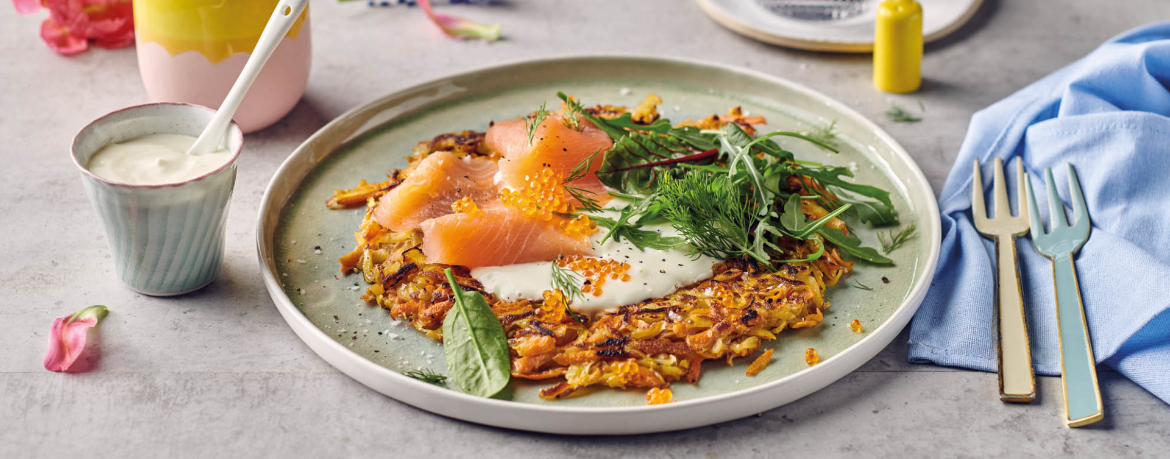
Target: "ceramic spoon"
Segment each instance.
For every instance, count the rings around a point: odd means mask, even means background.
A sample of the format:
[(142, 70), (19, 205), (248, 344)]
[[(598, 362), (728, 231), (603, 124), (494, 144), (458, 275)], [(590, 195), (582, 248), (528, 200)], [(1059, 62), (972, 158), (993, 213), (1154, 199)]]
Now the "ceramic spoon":
[(192, 155), (208, 154), (215, 150), (221, 142), (227, 127), (247, 92), (265, 64), (307, 5), (308, 0), (280, 0), (238, 78), (205, 129), (186, 153)]

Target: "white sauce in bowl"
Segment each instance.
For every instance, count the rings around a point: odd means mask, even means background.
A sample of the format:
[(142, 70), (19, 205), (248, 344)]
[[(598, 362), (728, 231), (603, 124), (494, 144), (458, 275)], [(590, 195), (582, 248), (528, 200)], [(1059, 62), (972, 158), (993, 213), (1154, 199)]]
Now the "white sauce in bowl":
[[(707, 256), (691, 257), (686, 247), (663, 250), (647, 248), (643, 252), (627, 240), (617, 242), (611, 239), (600, 245), (608, 230), (601, 228), (590, 237), (594, 248), (594, 257), (629, 263), (630, 281), (607, 279), (603, 287), (601, 296), (594, 296), (590, 293), (584, 294), (584, 300), (573, 301), (571, 306), (576, 311), (591, 315), (648, 299), (665, 296), (679, 289), (712, 277), (712, 268), (719, 260)], [(543, 292), (552, 289), (552, 262), (534, 262), (529, 263), (471, 269), (471, 275), (482, 283), (485, 290), (504, 300), (513, 301), (521, 299), (538, 300), (543, 298)], [(643, 225), (642, 230), (655, 231), (665, 236), (678, 236), (678, 232), (670, 224)], [(618, 212), (603, 212), (603, 216), (615, 218)]]
[(86, 168), (97, 176), (110, 181), (133, 185), (157, 185), (184, 182), (212, 172), (231, 160), (233, 154), (221, 146), (213, 152), (205, 155), (189, 155), (185, 152), (194, 144), (196, 137), (178, 134), (152, 134), (105, 146), (89, 159)]

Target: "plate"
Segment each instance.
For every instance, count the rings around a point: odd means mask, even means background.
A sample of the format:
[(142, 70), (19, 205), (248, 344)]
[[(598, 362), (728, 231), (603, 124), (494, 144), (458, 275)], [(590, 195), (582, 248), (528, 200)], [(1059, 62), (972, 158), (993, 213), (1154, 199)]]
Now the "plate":
[[(836, 101), (794, 83), (761, 73), (694, 61), (625, 56), (588, 56), (529, 61), (492, 67), (436, 80), (394, 93), (343, 114), (306, 140), (278, 169), (264, 195), (258, 221), (258, 251), (264, 282), (275, 304), (292, 329), (310, 348), (339, 370), (379, 392), (437, 414), (500, 427), (564, 434), (631, 434), (689, 428), (738, 418), (788, 403), (824, 387), (865, 363), (886, 346), (908, 322), (925, 294), (939, 251), (939, 218), (933, 193), (917, 165), (893, 139), (865, 118)], [(787, 137), (784, 146), (803, 158), (855, 168), (859, 180), (888, 188), (904, 222), (917, 222), (920, 234), (890, 256), (898, 263), (892, 267), (860, 266), (850, 278), (873, 287), (873, 292), (842, 286), (830, 290), (824, 326), (786, 332), (769, 346), (776, 350), (773, 363), (756, 377), (745, 377), (746, 360), (734, 366), (708, 361), (698, 384), (674, 383), (674, 403), (647, 407), (642, 390), (604, 390), (560, 401), (542, 401), (536, 392), (552, 383), (513, 382), (512, 400), (482, 399), (415, 380), (399, 372), (425, 367), (446, 373), (441, 345), (359, 298), (366, 285), (359, 276), (339, 274), (336, 259), (354, 247), (354, 234), (365, 210), (330, 210), (323, 205), (335, 189), (353, 187), (360, 179), (380, 181), (389, 169), (407, 165), (404, 158), (418, 142), (442, 133), (467, 129), (486, 130), (489, 122), (525, 115), (545, 101), (556, 107), (558, 89), (589, 103), (635, 104), (651, 91), (663, 97), (662, 116), (678, 121), (723, 113), (737, 104), (752, 115), (764, 115), (770, 123), (762, 129), (809, 130), (835, 120), (841, 154), (832, 154)], [(804, 350), (811, 347), (818, 349), (823, 362), (810, 368), (803, 360)], [(851, 332), (847, 324), (852, 319), (861, 320), (866, 333)], [(877, 245), (875, 232), (858, 232), (870, 245)]]
[[(867, 53), (873, 51), (875, 22), (873, 12), (846, 19), (833, 21), (801, 20), (787, 17), (771, 12), (754, 0), (696, 0), (705, 12), (722, 25), (738, 33), (760, 41), (782, 46), (807, 50), (854, 53)], [(983, 0), (918, 0), (923, 10), (923, 40), (928, 43), (948, 35), (961, 27), (977, 12)], [(871, 0), (876, 6), (877, 0)]]

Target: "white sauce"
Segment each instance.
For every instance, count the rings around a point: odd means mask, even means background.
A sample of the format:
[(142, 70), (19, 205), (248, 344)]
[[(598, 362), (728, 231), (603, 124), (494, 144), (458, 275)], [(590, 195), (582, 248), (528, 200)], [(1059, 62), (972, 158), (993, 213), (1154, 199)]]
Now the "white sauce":
[(222, 147), (209, 154), (201, 155), (189, 155), (185, 152), (194, 144), (196, 137), (178, 134), (151, 134), (118, 143), (107, 145), (90, 158), (86, 167), (89, 171), (106, 180), (133, 185), (154, 185), (176, 183), (196, 178), (216, 170), (232, 159), (231, 153)]
[[(694, 260), (685, 248), (662, 250), (646, 248), (644, 253), (627, 240), (616, 242), (611, 239), (600, 245), (608, 230), (601, 227), (591, 238), (594, 249), (594, 257), (629, 263), (630, 281), (606, 279), (601, 296), (585, 295), (584, 301), (574, 301), (572, 306), (575, 311), (591, 315), (648, 299), (665, 296), (681, 288), (712, 277), (712, 266), (719, 261), (706, 255)], [(552, 288), (551, 262), (536, 262), (503, 266), (474, 268), (470, 274), (482, 283), (485, 290), (505, 300), (512, 301), (523, 299), (537, 300), (542, 298), (543, 292)], [(664, 236), (678, 236), (678, 232), (670, 224), (645, 225), (640, 229), (658, 232)], [(617, 212), (603, 212), (603, 216), (615, 219)]]

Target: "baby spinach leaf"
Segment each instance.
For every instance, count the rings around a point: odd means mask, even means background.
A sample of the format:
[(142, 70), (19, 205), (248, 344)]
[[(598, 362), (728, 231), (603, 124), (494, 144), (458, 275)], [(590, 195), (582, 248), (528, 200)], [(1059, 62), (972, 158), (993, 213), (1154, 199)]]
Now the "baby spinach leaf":
[(445, 272), (453, 294), (454, 305), (448, 312), (442, 324), (443, 341), (448, 373), (463, 392), (482, 397), (491, 397), (505, 388), (510, 380), (510, 353), (505, 332), (499, 320), (482, 295), (475, 291), (465, 292), (459, 287), (452, 271), (449, 267)]

